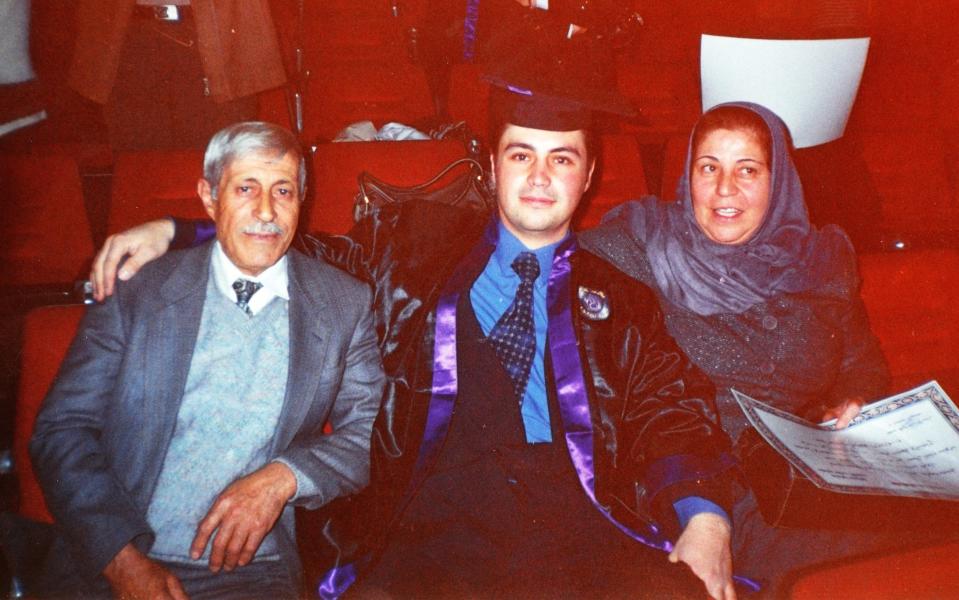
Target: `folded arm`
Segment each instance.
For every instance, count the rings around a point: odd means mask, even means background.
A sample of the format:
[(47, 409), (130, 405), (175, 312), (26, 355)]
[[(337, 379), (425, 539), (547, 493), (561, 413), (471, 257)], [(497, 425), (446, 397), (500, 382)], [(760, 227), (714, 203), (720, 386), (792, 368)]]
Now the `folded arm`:
[(291, 469), (296, 476), (297, 489), (292, 501), (313, 510), (337, 497), (355, 493), (367, 485), (369, 478), (369, 457), (372, 426), (379, 409), (385, 378), (370, 311), (370, 291), (364, 287), (363, 294), (356, 302), (357, 319), (346, 354), (337, 394), (328, 417), (332, 432), (326, 435), (320, 430), (301, 433), (277, 459)]
[(843, 357), (837, 380), (830, 393), (830, 405), (826, 407), (822, 416), (822, 420), (837, 419), (836, 428), (843, 428), (859, 414), (861, 408), (865, 403), (879, 398), (887, 393), (890, 380), (889, 370), (878, 341), (871, 329), (863, 302), (856, 296), (845, 305), (841, 316), (840, 331), (843, 342)]
[(728, 516), (732, 493), (732, 467), (734, 462), (729, 452), (729, 440), (718, 424), (713, 399), (713, 387), (706, 376), (690, 362), (666, 330), (659, 307), (647, 314), (649, 319), (637, 352), (635, 364), (628, 387), (627, 420), (633, 423), (632, 458), (643, 466), (641, 477), (650, 509), (668, 522), (670, 510), (675, 511), (682, 531), (669, 557), (671, 562), (683, 562), (702, 580), (708, 593), (714, 598), (728, 600), (736, 598), (732, 578), (731, 527)]

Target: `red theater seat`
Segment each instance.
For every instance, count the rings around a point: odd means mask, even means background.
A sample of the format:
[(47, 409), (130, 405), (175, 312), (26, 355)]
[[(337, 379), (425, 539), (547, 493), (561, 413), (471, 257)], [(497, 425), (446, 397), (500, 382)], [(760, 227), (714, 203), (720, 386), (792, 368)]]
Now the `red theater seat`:
[(863, 282), (861, 292), (872, 328), (878, 337), (892, 372), (894, 390), (903, 390), (936, 377), (955, 401), (959, 400), (959, 305), (959, 251), (942, 249), (910, 251), (860, 255), (859, 262)]
[(17, 402), (13, 452), (19, 487), (19, 513), (25, 517), (44, 522), (52, 522), (32, 467), (28, 452), (28, 446), (38, 411), (74, 336), (85, 308), (81, 305), (60, 305), (35, 308), (28, 313), (24, 321), (20, 379)]
[(197, 193), (197, 181), (202, 175), (203, 151), (196, 149), (184, 150), (147, 151), (119, 153), (115, 161), (112, 197), (108, 220), (108, 233), (112, 234), (153, 219), (170, 216), (189, 218), (208, 218)]
[(471, 130), (483, 139), (487, 138), (490, 87), (489, 83), (481, 79), (482, 68), (475, 64), (464, 63), (452, 65), (451, 78), (448, 106), (448, 113), (453, 121), (465, 120)]
[(620, 91), (639, 111), (643, 124), (625, 124), (624, 129), (641, 136), (644, 143), (661, 142), (667, 137), (676, 133), (689, 131), (700, 114), (699, 87), (699, 73), (695, 62), (675, 63), (651, 63), (643, 61), (620, 61), (617, 70), (617, 84)]
[(942, 138), (938, 133), (915, 131), (864, 134), (861, 138), (863, 156), (871, 178), (881, 197), (882, 207), (882, 227), (897, 233), (923, 233), (949, 231), (954, 230), (959, 211), (956, 197), (949, 184), (947, 172), (947, 152)]
[(0, 262), (3, 266), (3, 287), (12, 287), (70, 283), (85, 277), (94, 250), (77, 163), (68, 155), (2, 155), (0, 159), (0, 180), (4, 185), (4, 201), (8, 209), (8, 231), (0, 248)]
[(689, 140), (688, 135), (678, 134), (669, 137), (664, 146), (660, 192), (660, 198), (664, 200), (676, 200), (676, 189), (685, 167), (686, 157)]
[(790, 596), (791, 600), (819, 600), (831, 598), (841, 598), (845, 600), (892, 600), (943, 599), (959, 597), (959, 542), (856, 562), (814, 572), (799, 579), (794, 585)]
[(445, 165), (466, 155), (463, 143), (452, 140), (430, 140), (426, 141), (328, 143), (318, 145), (313, 158), (315, 187), (314, 202), (308, 209), (304, 222), (306, 231), (323, 231), (335, 233), (346, 233), (353, 224), (353, 203), (358, 190), (357, 177), (362, 171), (367, 171), (383, 181), (398, 185), (411, 185), (425, 182), (438, 173)]
[(388, 11), (376, 15), (358, 16), (354, 14), (336, 15), (304, 21), (304, 63), (309, 70), (333, 63), (354, 64), (366, 61), (384, 63), (407, 60), (407, 31), (402, 20), (394, 18)]
[(363, 64), (328, 64), (312, 73), (304, 96), (304, 129), (302, 138), (310, 144), (332, 139), (344, 128), (354, 122), (370, 120), (377, 128), (390, 121), (411, 125), (434, 114), (432, 99), (423, 70), (418, 66), (404, 63), (390, 64)]
[[(851, 131), (866, 133), (891, 132), (910, 132), (916, 129), (917, 124), (929, 126), (935, 122), (939, 101), (936, 96), (937, 88), (936, 74), (939, 68), (925, 65), (914, 60), (884, 59), (870, 48), (870, 54), (865, 67), (856, 99), (850, 116), (849, 127)], [(910, 93), (901, 93), (907, 89)]]
[(577, 229), (586, 229), (599, 224), (601, 217), (612, 208), (625, 201), (642, 197), (649, 193), (638, 142), (634, 136), (627, 134), (607, 134), (600, 137), (600, 143), (602, 155), (601, 162), (594, 173), (591, 189), (584, 199), (576, 218), (574, 225)]

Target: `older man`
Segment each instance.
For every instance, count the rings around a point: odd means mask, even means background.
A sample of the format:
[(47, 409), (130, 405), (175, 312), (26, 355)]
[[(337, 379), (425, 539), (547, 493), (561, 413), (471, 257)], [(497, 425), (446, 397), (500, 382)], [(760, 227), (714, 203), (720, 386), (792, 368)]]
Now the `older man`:
[[(365, 487), (368, 480), (370, 430), (379, 405), (384, 376), (372, 326), (368, 287), (336, 269), (288, 249), (295, 230), (304, 188), (304, 161), (295, 138), (286, 130), (264, 123), (239, 123), (217, 133), (208, 145), (198, 192), (216, 228), (216, 241), (157, 260), (102, 305), (90, 308), (37, 420), (30, 452), (60, 536), (47, 562), (45, 594), (114, 594), (121, 597), (298, 597), (300, 569), (294, 535), (293, 505), (315, 508)], [(332, 425), (332, 435), (322, 434), (325, 423)]]

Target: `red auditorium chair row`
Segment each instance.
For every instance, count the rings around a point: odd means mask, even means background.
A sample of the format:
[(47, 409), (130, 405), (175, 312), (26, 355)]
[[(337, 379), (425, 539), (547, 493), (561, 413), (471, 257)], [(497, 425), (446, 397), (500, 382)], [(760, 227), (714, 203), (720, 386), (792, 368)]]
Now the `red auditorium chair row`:
[[(400, 62), (387, 64), (374, 63), (329, 65), (312, 73), (308, 79), (302, 92), (303, 104), (303, 130), (300, 137), (307, 143), (312, 144), (332, 140), (346, 126), (359, 121), (372, 121), (377, 128), (392, 120), (412, 126), (434, 115), (433, 103), (424, 71), (416, 65)], [(259, 118), (294, 129), (288, 108), (290, 91), (279, 89), (259, 95)]]
[[(450, 140), (433, 141), (359, 142), (319, 144), (312, 158), (314, 195), (315, 201), (305, 207), (300, 227), (306, 231), (321, 230), (344, 234), (352, 224), (352, 208), (357, 189), (357, 177), (361, 171), (366, 170), (391, 183), (409, 185), (425, 181), (454, 159), (465, 156), (465, 149), (461, 142)], [(151, 219), (172, 215), (190, 218), (207, 218), (196, 193), (197, 179), (202, 176), (203, 151), (197, 150), (120, 153), (116, 159), (108, 232), (114, 233)]]
[[(953, 394), (959, 395), (959, 379), (954, 359), (959, 353), (959, 304), (949, 301), (959, 295), (959, 250), (928, 250), (896, 253), (862, 255), (860, 261), (864, 280), (862, 294), (869, 317), (893, 372), (895, 385), (904, 387), (935, 377)], [(805, 574), (794, 586), (792, 598), (802, 600), (835, 597), (862, 599), (943, 598), (959, 596), (959, 542), (881, 557), (850, 561), (840, 566)], [(65, 354), (83, 311), (83, 306), (58, 306), (36, 308), (27, 316), (24, 328), (14, 450), (20, 487), (19, 514), (43, 521), (51, 521), (34, 476), (26, 449), (38, 408)]]
[[(9, 182), (10, 200), (20, 207), (15, 234), (0, 250), (0, 257), (10, 274), (4, 279), (10, 287), (71, 282), (84, 277), (94, 250), (79, 176), (75, 162), (67, 155), (5, 157), (2, 161), (3, 179)], [(301, 226), (306, 231), (321, 230), (344, 234), (352, 224), (352, 210), (359, 172), (366, 170), (385, 182), (404, 186), (425, 182), (449, 162), (466, 155), (463, 143), (455, 140), (333, 143), (318, 145), (312, 158), (314, 201), (305, 206)], [(107, 233), (115, 233), (145, 221), (169, 215), (197, 218), (207, 217), (196, 194), (196, 182), (202, 175), (202, 150), (175, 150), (118, 153), (114, 163), (112, 193), (107, 219)], [(590, 194), (577, 222), (581, 228), (597, 224), (602, 214), (617, 203), (648, 193), (639, 148), (634, 138), (627, 135), (609, 135), (603, 137), (604, 154)]]
[[(332, 139), (349, 124), (370, 119), (378, 128), (390, 120), (414, 126), (434, 117), (435, 111), (425, 72), (417, 65), (399, 61), (340, 63), (323, 65), (313, 69), (302, 88), (303, 118), (302, 138), (309, 144)], [(698, 71), (694, 69), (635, 62), (623, 64), (619, 71), (619, 86), (625, 97), (638, 111), (638, 117), (623, 127), (623, 131), (639, 136), (644, 143), (658, 143), (678, 131), (688, 130), (699, 114)], [(481, 79), (482, 67), (472, 64), (457, 64), (452, 67), (448, 110), (450, 121), (466, 121), (471, 130), (485, 138), (487, 134), (489, 85)], [(289, 107), (290, 89), (278, 89), (259, 95), (259, 118), (293, 128)]]

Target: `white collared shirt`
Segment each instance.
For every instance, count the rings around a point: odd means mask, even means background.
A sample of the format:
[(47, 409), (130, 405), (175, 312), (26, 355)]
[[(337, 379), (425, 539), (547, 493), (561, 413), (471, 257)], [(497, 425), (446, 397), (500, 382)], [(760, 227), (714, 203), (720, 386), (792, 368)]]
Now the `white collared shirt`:
[(218, 240), (214, 245), (211, 263), (211, 268), (217, 289), (233, 302), (236, 302), (236, 294), (231, 284), (237, 279), (241, 278), (261, 283), (263, 287), (253, 294), (248, 305), (251, 313), (255, 315), (264, 308), (276, 297), (289, 300), (287, 261), (286, 254), (274, 264), (255, 277), (243, 273), (232, 262), (223, 250)]

